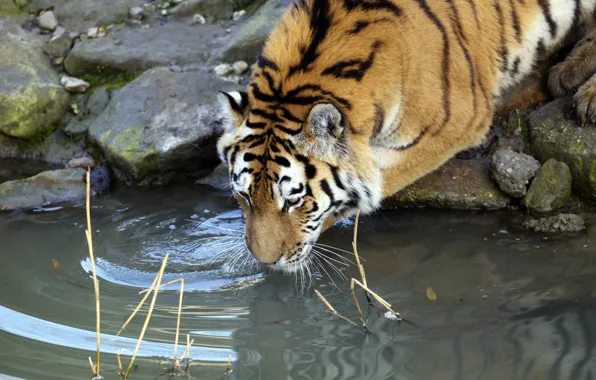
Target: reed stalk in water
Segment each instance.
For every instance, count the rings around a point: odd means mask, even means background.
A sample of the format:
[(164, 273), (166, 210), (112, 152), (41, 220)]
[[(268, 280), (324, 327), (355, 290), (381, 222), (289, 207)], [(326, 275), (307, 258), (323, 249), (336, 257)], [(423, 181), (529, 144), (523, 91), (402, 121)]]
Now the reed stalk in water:
[(315, 293), (327, 307), (328, 309), (338, 317), (344, 320), (357, 327), (359, 327), (357, 324), (348, 318), (340, 314), (327, 300), (319, 291), (315, 289)]
[(99, 285), (97, 279), (95, 265), (95, 259), (93, 250), (90, 205), (90, 168), (88, 168), (86, 175), (86, 208), (87, 228), (85, 232), (88, 244), (89, 255), (90, 259), (94, 285), (96, 308), (96, 363), (94, 364), (90, 356), (89, 359), (94, 377), (100, 378), (100, 306)]

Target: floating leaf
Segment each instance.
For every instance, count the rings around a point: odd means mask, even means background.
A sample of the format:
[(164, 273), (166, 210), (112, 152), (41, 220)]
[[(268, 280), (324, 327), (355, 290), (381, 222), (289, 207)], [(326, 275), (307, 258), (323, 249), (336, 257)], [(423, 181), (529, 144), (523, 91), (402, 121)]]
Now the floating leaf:
[(52, 266), (55, 271), (59, 273), (60, 271), (60, 264), (57, 260), (53, 259), (52, 260)]
[(433, 288), (429, 286), (426, 290), (426, 295), (428, 299), (432, 301), (436, 301), (437, 299), (437, 295)]

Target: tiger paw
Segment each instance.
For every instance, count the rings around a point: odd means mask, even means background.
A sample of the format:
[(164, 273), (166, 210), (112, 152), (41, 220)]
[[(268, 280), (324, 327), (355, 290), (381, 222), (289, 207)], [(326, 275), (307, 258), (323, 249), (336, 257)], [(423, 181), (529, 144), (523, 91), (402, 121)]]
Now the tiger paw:
[(574, 101), (577, 115), (582, 125), (591, 124), (596, 124), (596, 73), (591, 79), (580, 87), (574, 96)]
[(574, 94), (596, 71), (596, 37), (590, 34), (576, 44), (574, 48), (565, 59), (564, 61), (555, 65), (549, 70), (547, 82), (549, 90), (553, 96), (557, 98)]

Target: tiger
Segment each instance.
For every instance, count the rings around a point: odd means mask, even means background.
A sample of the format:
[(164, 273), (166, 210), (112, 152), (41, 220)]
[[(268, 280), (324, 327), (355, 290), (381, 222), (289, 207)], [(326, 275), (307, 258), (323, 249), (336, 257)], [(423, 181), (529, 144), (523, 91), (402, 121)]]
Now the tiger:
[(228, 168), (231, 192), (242, 210), (245, 244), (252, 256), (265, 267), (288, 273), (297, 272), (312, 260), (313, 248), (322, 234), (342, 218), (372, 214), (381, 207), (383, 200), (438, 168), (459, 152), (479, 145), (487, 135), (495, 112), (505, 93), (535, 69), (537, 64), (561, 47), (571, 34), (581, 30), (585, 35), (564, 60), (551, 68), (548, 74), (548, 89), (557, 96), (573, 95), (578, 117), (585, 123), (596, 122), (596, 37), (592, 27), (596, 14), (596, 0), (297, 0), (287, 8), (262, 45), (245, 91), (217, 92), (223, 119), (223, 131), (217, 142), (217, 155)]

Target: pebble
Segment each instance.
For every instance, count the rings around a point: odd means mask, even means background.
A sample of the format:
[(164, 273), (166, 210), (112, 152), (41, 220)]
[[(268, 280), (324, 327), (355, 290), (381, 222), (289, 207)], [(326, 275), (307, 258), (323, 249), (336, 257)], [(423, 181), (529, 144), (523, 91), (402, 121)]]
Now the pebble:
[(101, 28), (98, 28), (97, 36), (98, 38), (105, 37), (107, 34), (107, 29), (105, 28), (99, 27)]
[(167, 9), (163, 9), (161, 12), (162, 17), (163, 16), (167, 16), (168, 14), (168, 13)]
[(225, 76), (230, 74), (235, 71), (234, 70), (234, 69), (230, 64), (224, 63), (216, 66), (215, 66), (214, 70), (217, 75), (220, 76)]
[(246, 11), (245, 10), (242, 10), (234, 12), (232, 18), (234, 21), (238, 21), (242, 20), (245, 16), (246, 15)]
[(203, 24), (207, 23), (206, 22), (206, 20), (204, 16), (200, 14), (196, 14), (193, 16), (192, 25)]
[(70, 160), (67, 164), (68, 169), (69, 168), (82, 168), (86, 169), (88, 167), (94, 168), (96, 164), (95, 161), (92, 157), (88, 156), (84, 156), (82, 157), (74, 158)]
[(42, 13), (41, 14), (37, 19), (38, 25), (42, 28), (48, 30), (54, 31), (58, 26), (58, 22), (53, 12), (51, 11), (47, 11)]
[(183, 70), (180, 66), (174, 65), (173, 65), (169, 67), (170, 71), (173, 72), (178, 73), (183, 72)]
[(95, 27), (91, 27), (93, 28), (89, 28), (87, 33), (87, 37), (91, 38), (95, 38), (99, 36), (98, 35), (99, 28)]
[(89, 88), (90, 84), (83, 80), (78, 78), (67, 76), (63, 76), (61, 79), (61, 84), (67, 91), (75, 93), (84, 93)]
[(247, 63), (243, 61), (236, 61), (238, 62), (234, 62), (232, 66), (234, 71), (237, 75), (240, 75), (246, 72), (248, 68), (249, 67)]
[(65, 34), (66, 33), (66, 29), (60, 26), (59, 26), (54, 30), (53, 37), (54, 38), (56, 38)]
[(133, 7), (129, 9), (129, 16), (131, 19), (140, 21), (143, 18), (145, 10), (141, 7)]

